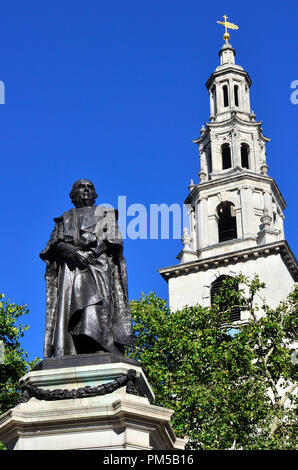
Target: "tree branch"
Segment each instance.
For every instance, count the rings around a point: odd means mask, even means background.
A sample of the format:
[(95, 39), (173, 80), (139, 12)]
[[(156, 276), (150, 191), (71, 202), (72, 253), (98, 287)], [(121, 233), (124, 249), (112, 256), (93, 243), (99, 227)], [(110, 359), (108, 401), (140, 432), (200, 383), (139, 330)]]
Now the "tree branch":
[(280, 424), (279, 420), (277, 416), (275, 416), (273, 420), (272, 426), (271, 429), (269, 436), (269, 438), (272, 438), (277, 430), (279, 428)]
[[(279, 402), (279, 396), (277, 388), (275, 383), (267, 366), (267, 362), (274, 349), (273, 345), (265, 357), (261, 355), (261, 358), (264, 368), (265, 375), (270, 383), (275, 402), (277, 405)], [(255, 323), (256, 325), (258, 321), (256, 315), (254, 311), (253, 304), (254, 294), (251, 294), (249, 301), (250, 308), (250, 312), (252, 316)], [(260, 349), (263, 350), (264, 348), (262, 337), (260, 333), (260, 331), (258, 331), (257, 336), (257, 343)]]
[(297, 384), (293, 384), (290, 388), (285, 394), (283, 398), (282, 398), (280, 402), (280, 406), (283, 406), (285, 402), (297, 387)]
[(267, 366), (267, 362), (270, 356), (274, 350), (274, 346), (273, 345), (265, 357), (264, 360), (265, 365)]

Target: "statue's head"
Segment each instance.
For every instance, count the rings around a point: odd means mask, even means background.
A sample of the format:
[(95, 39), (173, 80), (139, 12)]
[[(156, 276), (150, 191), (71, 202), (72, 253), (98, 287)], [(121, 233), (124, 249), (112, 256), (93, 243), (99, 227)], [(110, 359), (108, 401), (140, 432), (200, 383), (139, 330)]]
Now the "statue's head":
[(96, 193), (95, 188), (93, 184), (90, 180), (84, 179), (80, 179), (75, 182), (70, 193), (70, 197), (72, 201), (76, 208), (78, 208), (86, 206), (90, 206), (94, 205), (96, 198), (98, 197)]

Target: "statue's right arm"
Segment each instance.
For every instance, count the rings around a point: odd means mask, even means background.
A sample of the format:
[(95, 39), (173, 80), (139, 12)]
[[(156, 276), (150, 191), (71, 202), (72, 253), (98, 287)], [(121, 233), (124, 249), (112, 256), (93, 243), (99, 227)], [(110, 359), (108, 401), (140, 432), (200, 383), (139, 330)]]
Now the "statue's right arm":
[(83, 252), (70, 243), (60, 242), (56, 246), (56, 256), (60, 261), (68, 263), (74, 267), (78, 267), (81, 268), (85, 267), (92, 262), (92, 256), (88, 253)]
[(60, 242), (56, 245), (55, 249), (56, 255), (57, 258), (64, 261), (68, 261), (73, 260), (76, 252), (76, 247), (70, 243)]
[(47, 248), (41, 254), (42, 259), (45, 259), (50, 256), (52, 260), (54, 260), (60, 264), (67, 263), (71, 269), (78, 267), (83, 268), (93, 261), (91, 260), (90, 254), (82, 252), (78, 247), (69, 242), (64, 242), (64, 232), (63, 221), (62, 216), (58, 218), (54, 219), (56, 223), (53, 231)]

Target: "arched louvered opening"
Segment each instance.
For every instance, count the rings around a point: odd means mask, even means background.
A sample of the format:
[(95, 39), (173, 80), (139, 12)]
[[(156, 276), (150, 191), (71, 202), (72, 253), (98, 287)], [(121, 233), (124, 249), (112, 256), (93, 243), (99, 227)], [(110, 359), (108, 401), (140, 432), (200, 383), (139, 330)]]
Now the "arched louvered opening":
[(237, 229), (236, 220), (235, 207), (233, 203), (227, 201), (222, 203), (217, 207), (218, 221), (218, 230), (219, 242), (222, 242), (237, 238)]
[(246, 143), (242, 143), (241, 146), (241, 164), (242, 168), (250, 169), (249, 168), (249, 147)]
[[(230, 276), (224, 275), (220, 275), (213, 283), (212, 282), (210, 295), (211, 299), (211, 304), (213, 304), (215, 296), (219, 294), (221, 289), (223, 285), (223, 281), (228, 278), (232, 278)], [(229, 321), (233, 322), (234, 321), (238, 321), (241, 319), (240, 314), (240, 308), (235, 306), (232, 310), (229, 320)], [(233, 288), (238, 291), (238, 285), (237, 285)], [(220, 309), (224, 310), (225, 306), (223, 305), (219, 307), (222, 308)]]
[(210, 175), (212, 172), (212, 157), (211, 150), (209, 150), (207, 154), (207, 167), (208, 175), (208, 179), (210, 179)]
[(224, 85), (222, 89), (223, 91), (223, 95), (224, 107), (228, 107), (229, 105), (228, 89), (227, 85)]
[(239, 97), (238, 92), (239, 94), (239, 89), (238, 85), (234, 85), (234, 98), (235, 106), (238, 107), (239, 105)]
[(217, 112), (217, 105), (216, 100), (217, 102), (216, 97), (216, 90), (215, 86), (214, 86), (211, 91), (213, 103), (214, 111), (215, 115)]
[(223, 171), (225, 169), (231, 168), (232, 164), (231, 159), (231, 151), (230, 146), (228, 143), (224, 143), (221, 148), (222, 156), (222, 167)]

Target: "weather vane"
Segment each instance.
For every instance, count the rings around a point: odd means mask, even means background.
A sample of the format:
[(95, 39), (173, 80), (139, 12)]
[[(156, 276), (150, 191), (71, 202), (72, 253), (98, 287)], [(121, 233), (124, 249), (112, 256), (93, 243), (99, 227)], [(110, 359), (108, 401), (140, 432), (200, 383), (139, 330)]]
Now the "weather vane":
[(229, 27), (229, 29), (233, 29), (235, 30), (239, 29), (237, 25), (233, 24), (234, 23), (227, 22), (227, 18), (228, 18), (225, 14), (223, 17), (225, 21), (224, 22), (220, 21), (218, 21), (216, 22), (224, 26), (225, 26), (225, 32), (223, 36), (224, 39), (227, 44), (228, 42), (230, 35), (227, 30)]

